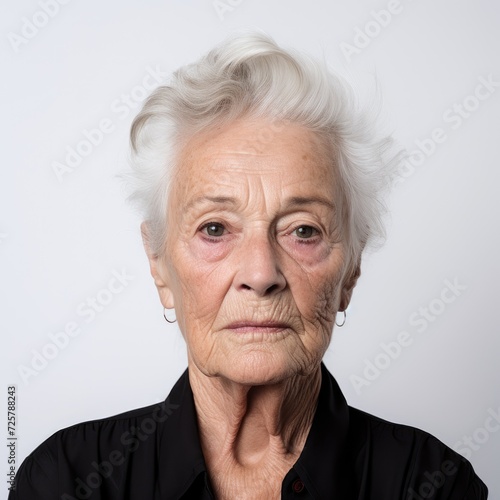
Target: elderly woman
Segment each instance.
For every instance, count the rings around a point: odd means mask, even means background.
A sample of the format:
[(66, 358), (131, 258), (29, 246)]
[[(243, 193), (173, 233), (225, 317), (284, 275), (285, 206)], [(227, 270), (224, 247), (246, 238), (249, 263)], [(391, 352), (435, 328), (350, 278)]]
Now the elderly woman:
[(347, 87), (317, 62), (285, 51), (264, 35), (248, 35), (231, 39), (194, 64), (178, 69), (170, 82), (154, 91), (133, 123), (131, 134), (136, 199), (146, 213), (142, 233), (151, 271), (168, 322), (177, 321), (187, 345), (188, 368), (163, 403), (112, 417), (80, 424), (58, 432), (33, 452), (21, 467), (11, 499), (273, 499), (282, 498), (399, 500), (404, 499), (486, 499), (487, 489), (468, 462), (431, 435), (417, 429), (384, 421), (348, 406), (337, 384), (322, 362), (336, 322), (341, 327), (359, 274), (362, 251), (381, 230), (381, 191), (399, 156), (391, 154), (391, 140), (376, 138), (364, 116), (356, 113)]

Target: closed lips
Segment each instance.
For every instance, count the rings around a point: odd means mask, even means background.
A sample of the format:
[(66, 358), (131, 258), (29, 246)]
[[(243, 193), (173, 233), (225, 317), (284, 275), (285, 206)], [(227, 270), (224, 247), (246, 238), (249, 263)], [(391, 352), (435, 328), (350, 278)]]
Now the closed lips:
[(259, 322), (251, 321), (239, 321), (231, 324), (226, 327), (227, 329), (244, 331), (245, 330), (251, 331), (260, 329), (271, 330), (277, 331), (289, 328), (289, 324), (270, 321)]

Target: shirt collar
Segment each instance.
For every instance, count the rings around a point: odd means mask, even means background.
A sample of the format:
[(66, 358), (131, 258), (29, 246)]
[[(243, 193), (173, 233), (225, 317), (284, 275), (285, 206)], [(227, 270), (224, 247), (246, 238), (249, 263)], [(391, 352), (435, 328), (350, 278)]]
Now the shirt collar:
[(159, 443), (158, 457), (159, 467), (159, 479), (160, 495), (162, 499), (169, 499), (180, 498), (196, 481), (199, 475), (206, 471), (205, 463), (200, 442), (195, 408), (192, 391), (189, 383), (188, 370), (186, 370), (174, 386), (166, 400), (166, 405), (178, 405), (178, 408), (174, 410), (165, 423)]

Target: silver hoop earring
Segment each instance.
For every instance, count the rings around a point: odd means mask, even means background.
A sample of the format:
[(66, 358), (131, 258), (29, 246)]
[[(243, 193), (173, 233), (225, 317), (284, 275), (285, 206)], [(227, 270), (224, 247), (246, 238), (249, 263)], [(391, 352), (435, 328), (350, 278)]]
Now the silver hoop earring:
[(340, 324), (339, 325), (335, 319), (335, 323), (338, 327), (342, 327), (345, 324), (346, 320), (346, 311), (344, 311), (346, 310), (342, 311), (344, 315), (343, 322)]
[(176, 322), (176, 318), (172, 319), (174, 320), (169, 320), (166, 315), (166, 309), (165, 307), (163, 313), (164, 319), (165, 319), (167, 323), (172, 324), (174, 324)]

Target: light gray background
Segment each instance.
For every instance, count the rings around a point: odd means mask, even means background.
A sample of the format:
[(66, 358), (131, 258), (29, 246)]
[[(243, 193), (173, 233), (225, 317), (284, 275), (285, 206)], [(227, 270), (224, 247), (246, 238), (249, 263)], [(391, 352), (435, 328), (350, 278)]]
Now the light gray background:
[[(236, 29), (257, 27), (269, 33), (281, 44), (310, 52), (353, 80), (355, 86), (368, 100), (377, 75), (384, 101), (384, 121), (404, 147), (416, 151), (415, 141), (430, 138), (434, 129), (442, 128), (441, 143), (397, 186), (392, 194), (387, 243), (378, 253), (367, 254), (344, 328), (336, 328), (325, 362), (337, 378), (350, 404), (385, 418), (423, 428), (457, 449), (464, 436), (473, 437), (472, 465), (490, 488), (490, 499), (500, 499), (500, 427), (488, 416), (500, 413), (498, 315), (498, 255), (500, 87), (495, 87), (459, 125), (453, 106), (473, 95), (481, 77), (500, 83), (499, 41), (500, 6), (492, 0), (336, 1), (221, 0), (228, 6), (221, 19), (212, 0), (171, 0), (69, 1), (29, 40), (18, 42), (26, 19), (44, 24), (41, 3), (34, 1), (4, 2), (0, 20), (2, 68), (2, 158), (0, 192), (0, 266), (2, 354), (2, 422), (6, 429), (6, 385), (18, 385), (18, 456), (21, 461), (34, 447), (58, 429), (82, 421), (106, 416), (162, 400), (186, 366), (184, 342), (176, 327), (165, 324), (140, 241), (139, 219), (124, 202), (124, 191), (115, 176), (126, 167), (129, 123), (137, 109), (120, 103), (122, 94), (144, 95), (139, 87), (150, 69), (158, 68), (165, 74), (193, 60)], [(64, 163), (68, 145), (73, 148), (105, 118), (113, 128), (82, 162), (59, 181), (53, 170), (54, 161)], [(25, 383), (19, 374), (20, 365), (31, 367), (34, 351), (41, 352), (69, 321), (77, 323), (82, 332)], [(105, 290), (113, 272), (124, 271), (133, 278), (92, 321), (77, 307), (89, 297), (111, 298)], [(381, 345), (395, 341), (402, 330), (407, 332), (412, 342), (388, 363)], [(352, 376), (362, 377), (367, 362), (387, 363), (384, 370), (356, 392)], [(356, 31), (366, 29), (373, 35), (366, 46), (347, 59), (340, 44), (353, 44)], [(464, 286), (447, 305), (439, 299), (447, 280)], [(373, 24), (374, 13), (390, 8), (398, 11), (383, 27)], [(423, 320), (418, 308), (430, 306), (436, 312), (434, 321)]]

